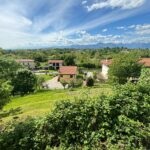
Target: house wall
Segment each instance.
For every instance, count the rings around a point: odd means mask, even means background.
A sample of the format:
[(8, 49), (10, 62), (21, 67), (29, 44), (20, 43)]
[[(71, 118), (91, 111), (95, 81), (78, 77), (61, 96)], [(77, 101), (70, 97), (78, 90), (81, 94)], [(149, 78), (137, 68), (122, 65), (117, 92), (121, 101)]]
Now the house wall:
[(34, 69), (35, 67), (35, 63), (33, 62), (21, 62), (22, 65), (30, 69)]
[(102, 74), (106, 80), (107, 78), (108, 80), (108, 74), (109, 66), (103, 64), (102, 67)]
[(54, 69), (59, 69), (62, 65), (63, 67), (63, 63), (49, 63), (50, 68), (51, 67), (54, 67)]
[(72, 77), (71, 79), (71, 75), (59, 75), (59, 79), (62, 80), (68, 79), (70, 81), (71, 80), (75, 80), (76, 79), (76, 75), (72, 75)]

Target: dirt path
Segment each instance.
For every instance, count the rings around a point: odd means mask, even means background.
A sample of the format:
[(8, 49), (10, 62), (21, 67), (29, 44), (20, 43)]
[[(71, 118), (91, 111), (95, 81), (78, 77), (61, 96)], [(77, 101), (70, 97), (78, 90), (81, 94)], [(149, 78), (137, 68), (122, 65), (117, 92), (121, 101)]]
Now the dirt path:
[(45, 88), (46, 87), (48, 89), (64, 89), (63, 85), (59, 82), (58, 81), (58, 76), (57, 76), (52, 79), (48, 81), (43, 84)]

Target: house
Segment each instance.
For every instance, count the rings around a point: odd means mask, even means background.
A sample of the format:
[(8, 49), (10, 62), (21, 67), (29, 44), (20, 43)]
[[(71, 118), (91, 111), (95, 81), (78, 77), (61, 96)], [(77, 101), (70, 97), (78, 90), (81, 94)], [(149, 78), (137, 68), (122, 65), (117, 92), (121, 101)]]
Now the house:
[(63, 80), (68, 81), (76, 80), (77, 72), (77, 66), (61, 66), (59, 69), (59, 80)]
[(108, 73), (109, 67), (112, 63), (112, 60), (110, 59), (108, 60), (107, 58), (106, 60), (102, 60), (101, 62), (102, 68), (102, 72), (101, 72), (103, 77), (105, 78), (103, 79), (108, 79)]
[(48, 61), (49, 67), (55, 68), (54, 69), (56, 70), (60, 68), (62, 65), (63, 67), (64, 61), (62, 60), (50, 60)]
[[(112, 63), (112, 59), (107, 60), (106, 58), (106, 60), (102, 60), (101, 62), (102, 68), (102, 72), (101, 72), (104, 78), (104, 79), (108, 79), (108, 72), (109, 68)], [(140, 64), (143, 64), (144, 67), (149, 68), (150, 68), (150, 58), (141, 58), (139, 61)]]
[(30, 59), (18, 59), (15, 61), (21, 64), (29, 69), (34, 69), (35, 68), (35, 64), (34, 60)]
[(149, 68), (150, 68), (150, 58), (142, 58), (139, 62), (139, 63), (144, 65), (144, 67)]

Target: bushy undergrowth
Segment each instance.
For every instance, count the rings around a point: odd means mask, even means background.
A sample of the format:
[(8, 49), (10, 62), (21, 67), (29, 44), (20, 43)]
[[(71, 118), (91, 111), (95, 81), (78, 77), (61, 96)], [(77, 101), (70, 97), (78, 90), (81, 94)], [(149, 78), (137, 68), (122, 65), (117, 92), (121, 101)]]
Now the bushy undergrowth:
[(13, 125), (8, 128), (2, 131), (0, 137), (0, 149), (22, 150), (31, 149), (40, 150), (51, 149), (56, 147), (59, 149), (95, 149), (114, 150), (119, 149), (123, 150), (150, 149), (150, 123), (149, 125), (150, 117), (150, 91), (144, 90), (144, 86), (140, 85), (127, 84), (116, 88), (113, 96), (106, 96), (104, 95), (97, 99), (83, 98), (73, 101), (65, 101), (58, 103), (52, 113), (43, 119), (35, 119), (37, 120), (29, 119), (24, 122)]

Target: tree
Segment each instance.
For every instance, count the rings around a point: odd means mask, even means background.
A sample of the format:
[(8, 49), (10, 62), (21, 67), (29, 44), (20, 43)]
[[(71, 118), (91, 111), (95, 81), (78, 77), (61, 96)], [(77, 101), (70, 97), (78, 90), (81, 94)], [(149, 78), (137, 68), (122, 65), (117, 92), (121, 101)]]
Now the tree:
[(141, 66), (138, 62), (138, 58), (135, 56), (134, 56), (131, 54), (121, 53), (123, 54), (118, 54), (113, 60), (112, 64), (110, 66), (109, 73), (108, 71), (109, 80), (116, 83), (123, 84), (127, 82), (129, 78), (138, 78), (140, 75), (141, 70)]
[(65, 57), (64, 61), (66, 66), (74, 66), (75, 64), (75, 57), (73, 55), (69, 55)]
[(12, 80), (12, 84), (14, 88), (13, 90), (13, 94), (19, 94), (23, 95), (34, 91), (36, 86), (37, 81), (36, 76), (30, 71), (25, 69), (21, 69), (17, 71), (15, 76)]
[(44, 77), (38, 76), (37, 79), (37, 89), (39, 89), (40, 90), (42, 86), (42, 85), (45, 81)]
[(11, 80), (16, 72), (19, 68), (22, 68), (22, 66), (14, 60), (13, 59), (3, 58), (5, 57), (0, 57), (0, 79), (3, 80), (8, 81), (6, 80)]
[(12, 88), (8, 82), (2, 82), (4, 83), (0, 82), (0, 108), (1, 110), (3, 106), (8, 102), (9, 102), (10, 98), (9, 97), (11, 93)]

